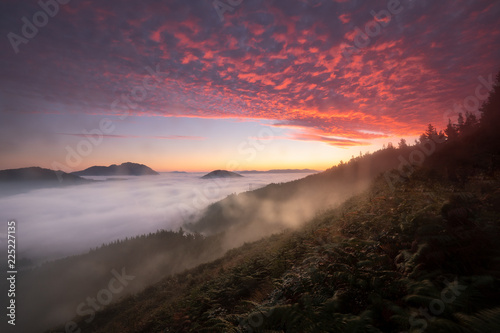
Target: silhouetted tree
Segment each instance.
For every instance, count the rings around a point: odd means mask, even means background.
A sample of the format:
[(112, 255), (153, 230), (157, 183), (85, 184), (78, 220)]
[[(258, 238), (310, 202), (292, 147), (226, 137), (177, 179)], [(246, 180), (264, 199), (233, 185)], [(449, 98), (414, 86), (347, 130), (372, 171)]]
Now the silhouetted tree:
[(398, 147), (399, 149), (403, 149), (407, 147), (408, 147), (408, 146), (405, 139), (403, 138), (402, 137), (399, 143), (398, 142)]
[(465, 121), (463, 116), (462, 113), (459, 113), (458, 116), (457, 125), (457, 129), (460, 134), (462, 130), (463, 129)]
[(427, 141), (437, 137), (438, 135), (436, 128), (431, 124), (429, 124), (427, 129), (420, 137), (420, 143), (423, 143)]
[(465, 120), (460, 131), (462, 135), (466, 135), (472, 133), (476, 130), (478, 125), (478, 121), (476, 115), (472, 113), (466, 112), (465, 119)]
[(451, 119), (449, 119), (448, 124), (445, 130), (445, 133), (449, 141), (453, 141), (457, 139), (458, 137), (458, 131), (455, 124), (452, 124)]
[(443, 130), (440, 130), (437, 136), (438, 142), (444, 142), (446, 137), (446, 136)]
[(494, 140), (500, 138), (500, 132), (497, 128), (500, 123), (500, 72), (496, 75), (496, 80), (494, 83), (493, 88), (488, 98), (479, 110), (481, 113), (480, 126), (483, 131), (483, 135), (485, 135), (489, 138)]
[(431, 124), (430, 125), (429, 123), (428, 128), (425, 133), (425, 134), (428, 139), (432, 139), (435, 136), (437, 136), (437, 131), (435, 127)]

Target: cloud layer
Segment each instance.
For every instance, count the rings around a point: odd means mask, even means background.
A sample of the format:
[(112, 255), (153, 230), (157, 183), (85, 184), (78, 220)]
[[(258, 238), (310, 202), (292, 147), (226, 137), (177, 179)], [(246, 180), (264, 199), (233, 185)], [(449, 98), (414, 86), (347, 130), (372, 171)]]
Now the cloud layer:
[(225, 197), (230, 194), (258, 188), (272, 182), (282, 182), (302, 178), (306, 174), (248, 174), (239, 179), (206, 180), (200, 179), (201, 173), (189, 173), (183, 174), (163, 173), (159, 176), (131, 177), (125, 180), (118, 180), (54, 189), (43, 189), (6, 197), (0, 197), (0, 219), (4, 221), (17, 220), (18, 258), (26, 257), (37, 260), (62, 257), (83, 252), (112, 241), (155, 231), (159, 229), (176, 230), (192, 216), (198, 213), (209, 204)]
[[(221, 20), (211, 1), (190, 2), (181, 0), (127, 2), (71, 1), (59, 9), (28, 43), (19, 44), (16, 54), (8, 38), (3, 38), (0, 53), (4, 66), (0, 67), (1, 111), (20, 113), (67, 113), (152, 115), (218, 118), (247, 118), (272, 120), (276, 126), (286, 126), (297, 129), (293, 139), (322, 141), (341, 147), (363, 145), (376, 138), (417, 135), (428, 122), (445, 125), (444, 113), (466, 97), (474, 94), (479, 75), (486, 77), (498, 70), (500, 54), (500, 3), (483, 0), (461, 2), (420, 0), (358, 1), (307, 0), (287, 1), (247, 0), (223, 14)], [(3, 3), (0, 32), (5, 37), (10, 31), (22, 37), (23, 16), (30, 20), (41, 9), (37, 3), (10, 0)]]

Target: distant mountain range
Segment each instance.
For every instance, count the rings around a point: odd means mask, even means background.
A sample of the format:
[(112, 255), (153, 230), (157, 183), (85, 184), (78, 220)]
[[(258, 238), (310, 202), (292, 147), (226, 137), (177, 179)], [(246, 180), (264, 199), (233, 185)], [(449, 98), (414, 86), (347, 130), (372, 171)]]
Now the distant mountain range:
[(30, 167), (14, 169), (0, 170), (0, 196), (12, 195), (25, 192), (36, 189), (47, 188), (52, 188), (89, 183), (94, 181), (80, 177), (83, 176), (126, 176), (131, 175), (135, 176), (146, 175), (158, 175), (160, 174), (145, 165), (127, 162), (120, 165), (112, 165), (108, 167), (102, 166), (95, 166), (81, 171), (70, 173), (37, 167)]
[(85, 176), (121, 176), (128, 175), (132, 176), (153, 175), (159, 175), (159, 173), (145, 165), (136, 163), (127, 162), (120, 165), (113, 164), (109, 166), (93, 166), (81, 171), (73, 172), (72, 175)]
[(243, 177), (242, 175), (232, 172), (225, 170), (215, 170), (201, 177), (201, 178), (205, 179), (218, 178), (236, 178)]
[(241, 171), (238, 173), (246, 174), (244, 173), (249, 174), (270, 173), (315, 173), (320, 171), (309, 169), (271, 169), (273, 170), (264, 171), (250, 170)]

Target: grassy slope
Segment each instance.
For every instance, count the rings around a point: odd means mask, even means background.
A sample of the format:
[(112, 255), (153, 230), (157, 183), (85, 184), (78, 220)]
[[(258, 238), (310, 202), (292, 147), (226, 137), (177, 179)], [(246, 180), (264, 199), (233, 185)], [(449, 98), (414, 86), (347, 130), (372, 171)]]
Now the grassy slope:
[[(215, 259), (220, 257), (228, 250), (246, 242), (256, 240), (288, 227), (285, 216), (296, 223), (302, 224), (311, 218), (317, 210), (339, 203), (354, 193), (359, 193), (380, 172), (396, 166), (399, 162), (397, 157), (402, 151), (394, 149), (379, 151), (362, 157), (358, 157), (343, 165), (293, 182), (270, 185), (257, 190), (231, 196), (210, 206), (196, 226), (208, 234), (214, 233), (206, 237), (179, 234), (175, 232), (164, 231), (114, 243), (82, 255), (67, 258), (49, 263), (23, 273), (19, 281), (20, 291), (19, 298), (25, 301), (19, 311), (22, 316), (30, 316), (32, 320), (21, 323), (23, 331), (30, 332), (40, 327), (49, 328), (74, 316), (79, 305), (89, 297), (95, 297), (97, 292), (107, 284), (112, 276), (110, 271), (125, 268), (127, 273), (135, 276), (134, 281), (122, 292), (114, 296), (113, 301), (137, 292), (167, 276)], [(274, 210), (272, 215), (268, 209), (262, 209), (264, 200)], [(59, 277), (54, 281), (54, 276)]]
[(80, 321), (79, 325), (83, 332), (229, 332), (233, 331), (318, 332), (383, 332), (416, 331), (425, 327), (427, 332), (445, 331), (470, 332), (499, 330), (500, 248), (499, 242), (500, 196), (498, 174), (488, 176), (480, 173), (460, 184), (428, 178), (429, 174), (417, 172), (392, 192), (383, 179), (379, 179), (368, 191), (349, 200), (338, 208), (316, 217), (299, 231), (282, 233), (231, 251), (221, 259), (168, 278), (140, 293), (99, 312), (90, 324)]
[[(41, 328), (49, 328), (74, 316), (79, 305), (89, 297), (95, 297), (97, 292), (108, 284), (112, 276), (110, 271), (125, 268), (127, 273), (136, 277), (120, 294), (114, 296), (113, 301), (137, 292), (167, 276), (215, 259), (220, 257), (229, 249), (280, 231), (289, 226), (290, 220), (302, 224), (311, 218), (317, 210), (339, 203), (354, 193), (359, 193), (380, 172), (396, 166), (399, 162), (397, 156), (404, 151), (393, 149), (379, 151), (362, 157), (358, 157), (345, 164), (317, 174), (292, 182), (280, 184), (273, 184), (257, 190), (231, 196), (210, 206), (196, 226), (202, 231), (212, 235), (205, 237), (198, 235), (185, 235), (175, 232), (163, 231), (113, 243), (82, 255), (67, 258), (44, 264), (34, 269), (24, 271), (19, 280), (20, 315), (33, 319), (19, 324), (25, 332), (33, 332)], [(272, 215), (269, 209), (262, 209), (262, 202), (266, 202), (266, 207), (272, 207)], [(58, 277), (56, 282), (54, 276)]]
[[(454, 127), (457, 135), (445, 144), (437, 145), (423, 166), (415, 172), (405, 172), (391, 188), (381, 177), (365, 192), (352, 198), (337, 208), (318, 215), (296, 232), (284, 232), (230, 251), (221, 259), (164, 279), (143, 292), (108, 307), (87, 323), (83, 317), (78, 322), (83, 332), (403, 332), (500, 332), (500, 326), (500, 160), (500, 133), (497, 129), (500, 122), (500, 73), (492, 93), (482, 108), (482, 118), (479, 124), (469, 115), (464, 123)], [(250, 193), (259, 200), (271, 193), (274, 205), (295, 190), (306, 203), (328, 197), (330, 190), (338, 193), (339, 187), (328, 187), (326, 182), (332, 175), (343, 176), (344, 182), (336, 180), (336, 185), (363, 187), (358, 179), (389, 169), (390, 165), (383, 165), (383, 154), (407, 156), (421, 147), (408, 147), (404, 150), (388, 149), (363, 158), (353, 159), (350, 163), (298, 182), (269, 187), (265, 192)], [(242, 203), (235, 201), (213, 205), (207, 211), (208, 216), (194, 227), (212, 229), (214, 224), (224, 230), (249, 218), (245, 209), (248, 203), (257, 210), (264, 202), (250, 198)], [(228, 207), (245, 214), (229, 215), (224, 210)]]

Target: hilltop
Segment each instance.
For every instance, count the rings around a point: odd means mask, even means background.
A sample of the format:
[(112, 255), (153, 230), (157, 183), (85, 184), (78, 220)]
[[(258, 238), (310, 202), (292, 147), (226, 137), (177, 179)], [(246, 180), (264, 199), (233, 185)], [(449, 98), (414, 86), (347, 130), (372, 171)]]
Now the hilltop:
[(159, 173), (145, 165), (136, 163), (127, 162), (120, 165), (113, 164), (109, 166), (93, 166), (81, 171), (73, 172), (72, 174), (80, 176), (121, 176), (128, 175), (132, 176), (155, 175), (159, 175)]
[(201, 177), (202, 179), (221, 178), (238, 178), (243, 177), (242, 175), (232, 172), (225, 170), (215, 170)]

